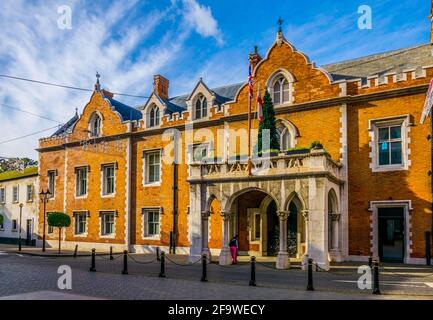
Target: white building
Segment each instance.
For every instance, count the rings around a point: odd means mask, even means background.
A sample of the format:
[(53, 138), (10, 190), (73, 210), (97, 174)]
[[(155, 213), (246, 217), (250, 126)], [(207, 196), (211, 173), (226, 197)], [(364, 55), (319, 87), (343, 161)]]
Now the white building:
[[(3, 217), (3, 222), (0, 226), (0, 243), (17, 244), (21, 230), (22, 245), (35, 245), (37, 237), (38, 213), (38, 193), (39, 188), (38, 169), (37, 167), (26, 168), (23, 172), (17, 171), (11, 171), (0, 174), (0, 213)], [(21, 223), (20, 220), (20, 210), (22, 210)]]

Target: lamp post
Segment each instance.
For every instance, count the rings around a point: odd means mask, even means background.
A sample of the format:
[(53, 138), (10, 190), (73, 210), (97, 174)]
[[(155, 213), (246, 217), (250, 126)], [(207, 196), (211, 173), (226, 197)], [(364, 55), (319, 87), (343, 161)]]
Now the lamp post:
[(22, 211), (23, 205), (21, 202), (19, 206), (20, 207), (20, 211), (19, 226), (19, 241), (18, 239), (19, 245), (19, 251), (21, 251), (21, 234), (22, 218)]
[(45, 191), (43, 189), (40, 193), (40, 195), (42, 198), (43, 204), (44, 204), (43, 229), (43, 238), (42, 251), (45, 252), (45, 248), (46, 232), (46, 205), (48, 197), (51, 194), (49, 190)]

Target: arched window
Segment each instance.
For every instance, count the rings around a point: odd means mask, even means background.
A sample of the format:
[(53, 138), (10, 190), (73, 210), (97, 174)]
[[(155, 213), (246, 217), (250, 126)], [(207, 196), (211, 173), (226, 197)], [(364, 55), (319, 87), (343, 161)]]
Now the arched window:
[(277, 77), (273, 84), (273, 100), (274, 104), (282, 104), (288, 102), (290, 102), (290, 84), (286, 77), (282, 76)]
[(284, 152), (296, 146), (295, 145), (296, 130), (289, 122), (281, 120), (277, 120), (277, 126), (279, 137), (280, 147), (280, 151)]
[(334, 189), (331, 189), (328, 194), (328, 247), (331, 251), (333, 249), (335, 250), (339, 248), (339, 221), (340, 215), (338, 211), (338, 200)]
[(207, 117), (207, 99), (203, 96), (202, 96), (198, 98), (195, 105), (195, 119), (199, 119), (202, 118)]
[(152, 127), (159, 126), (160, 122), (160, 117), (159, 108), (156, 106), (152, 106), (150, 112), (149, 127)]
[(91, 117), (89, 123), (89, 129), (91, 138), (92, 137), (99, 137), (101, 134), (101, 123), (102, 125), (101, 117), (96, 113), (94, 113)]

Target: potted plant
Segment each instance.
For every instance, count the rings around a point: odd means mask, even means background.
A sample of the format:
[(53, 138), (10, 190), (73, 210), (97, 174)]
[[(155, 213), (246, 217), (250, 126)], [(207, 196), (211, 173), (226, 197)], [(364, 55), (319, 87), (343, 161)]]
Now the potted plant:
[(59, 230), (59, 247), (58, 251), (60, 255), (61, 252), (61, 233), (63, 228), (65, 227), (69, 227), (71, 223), (71, 218), (66, 214), (62, 212), (53, 212), (48, 215), (47, 221), (49, 226), (53, 227), (57, 227)]
[(319, 142), (321, 141), (314, 141), (311, 143), (311, 147), (309, 148), (317, 150), (318, 149), (323, 149), (323, 145)]

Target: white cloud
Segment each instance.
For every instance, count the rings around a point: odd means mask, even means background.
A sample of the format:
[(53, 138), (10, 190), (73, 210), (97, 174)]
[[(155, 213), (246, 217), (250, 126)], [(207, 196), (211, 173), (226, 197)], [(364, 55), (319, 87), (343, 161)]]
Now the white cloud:
[(195, 31), (204, 37), (214, 37), (218, 44), (223, 44), (222, 34), (218, 26), (218, 23), (212, 14), (211, 8), (204, 5), (199, 4), (196, 0), (183, 0), (183, 14), (185, 19), (187, 23), (195, 29)]

